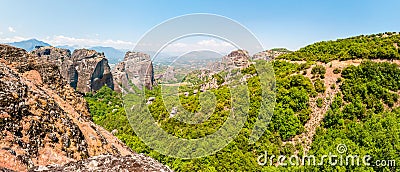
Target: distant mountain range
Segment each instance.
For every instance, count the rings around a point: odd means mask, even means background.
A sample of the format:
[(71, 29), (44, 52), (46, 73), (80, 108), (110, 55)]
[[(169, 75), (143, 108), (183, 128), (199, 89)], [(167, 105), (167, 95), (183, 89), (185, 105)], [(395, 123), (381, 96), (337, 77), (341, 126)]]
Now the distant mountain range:
[(76, 49), (79, 49), (79, 46), (77, 45), (72, 46), (66, 45), (62, 45), (60, 46), (56, 46), (57, 48), (68, 49), (72, 52)]
[(36, 46), (49, 46), (51, 45), (42, 41), (40, 41), (36, 39), (28, 39), (30, 40), (20, 41), (21, 42), (6, 43), (6, 44), (16, 47), (25, 49), (26, 51), (30, 51), (34, 50)]
[[(107, 47), (98, 46), (94, 47), (86, 48), (89, 49), (94, 50), (100, 52), (104, 52), (104, 53), (110, 64), (116, 64), (121, 61), (122, 61), (125, 55), (125, 50), (121, 50), (111, 47)], [(6, 43), (6, 44), (20, 48), (24, 49), (27, 51), (31, 51), (35, 49), (35, 47), (40, 46), (51, 46), (51, 45), (42, 41), (35, 39), (28, 39), (30, 40), (19, 41), (21, 42)], [(58, 48), (68, 49), (72, 52), (76, 49), (80, 48), (79, 47), (78, 45), (72, 46), (67, 45), (63, 45), (61, 46), (55, 46)]]

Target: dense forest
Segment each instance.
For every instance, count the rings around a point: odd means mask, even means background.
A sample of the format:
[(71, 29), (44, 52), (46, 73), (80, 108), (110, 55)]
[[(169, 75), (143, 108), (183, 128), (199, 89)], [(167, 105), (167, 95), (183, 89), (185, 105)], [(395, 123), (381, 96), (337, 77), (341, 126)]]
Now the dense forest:
[(339, 39), (335, 41), (324, 41), (312, 44), (298, 50), (292, 53), (282, 55), (277, 58), (281, 59), (295, 60), (310, 61), (319, 61), (327, 63), (333, 60), (339, 60), (362, 59), (400, 59), (400, 49), (397, 47), (400, 46), (400, 37), (399, 33), (393, 32), (388, 32), (384, 33), (370, 35), (364, 35), (343, 39)]
[[(270, 155), (285, 155), (289, 157), (294, 154), (303, 155), (303, 147), (299, 144), (282, 144), (305, 131), (304, 125), (309, 121), (313, 109), (310, 104), (310, 99), (324, 93), (329, 85), (324, 85), (326, 70), (323, 66), (315, 64), (315, 61), (328, 62), (332, 60), (343, 60), (363, 58), (372, 59), (399, 59), (400, 55), (396, 45), (400, 42), (400, 36), (396, 33), (387, 33), (316, 43), (289, 54), (280, 56), (279, 59), (299, 60), (308, 61), (304, 63), (292, 63), (281, 60), (275, 60), (271, 62), (261, 61), (255, 61), (259, 65), (273, 65), (276, 82), (276, 102), (273, 116), (261, 138), (253, 144), (249, 144), (249, 137), (254, 124), (257, 120), (261, 100), (260, 79), (256, 74), (254, 65), (236, 72), (251, 75), (246, 81), (250, 94), (250, 106), (247, 121), (237, 137), (224, 148), (215, 154), (204, 157), (192, 159), (183, 159), (167, 157), (149, 148), (136, 135), (129, 123), (124, 107), (122, 96), (105, 86), (97, 92), (86, 96), (94, 122), (104, 127), (110, 131), (117, 129), (116, 136), (136, 152), (146, 154), (177, 171), (289, 171), (293, 170), (304, 171), (319, 171), (323, 170), (336, 171), (397, 171), (396, 167), (371, 165), (367, 166), (362, 164), (358, 166), (346, 165), (329, 165), (328, 160), (323, 158), (324, 164), (317, 166), (307, 166), (289, 165), (289, 160), (285, 160), (287, 166), (277, 165), (277, 159), (273, 159), (273, 164), (259, 165), (257, 158), (266, 151)], [(347, 147), (346, 153), (361, 156), (370, 155), (373, 160), (394, 160), (400, 163), (400, 108), (398, 108), (400, 84), (400, 70), (398, 65), (386, 62), (380, 63), (366, 60), (359, 65), (350, 65), (342, 69), (335, 69), (334, 73), (341, 74), (336, 83), (340, 90), (334, 97), (313, 139), (308, 155), (314, 155), (318, 161), (322, 156), (337, 152), (337, 146), (344, 143)], [(214, 113), (203, 123), (196, 125), (183, 123), (170, 116), (163, 98), (160, 84), (152, 90), (145, 90), (146, 97), (155, 97), (154, 101), (149, 107), (151, 113), (162, 129), (175, 136), (185, 138), (198, 138), (214, 133), (223, 123), (229, 115), (229, 110), (232, 105), (230, 98), (230, 87), (221, 84), (226, 73), (222, 72), (214, 76), (221, 86), (210, 90), (215, 96), (216, 105)], [(201, 108), (199, 104), (200, 94), (194, 94), (192, 90), (199, 87), (194, 86), (179, 86), (181, 92), (190, 92), (188, 96), (179, 96), (180, 103), (187, 111), (198, 112)], [(316, 104), (318, 108), (323, 107), (325, 100), (318, 98)], [(307, 70), (311, 71), (312, 78), (306, 77)], [(202, 82), (196, 79), (197, 84)]]

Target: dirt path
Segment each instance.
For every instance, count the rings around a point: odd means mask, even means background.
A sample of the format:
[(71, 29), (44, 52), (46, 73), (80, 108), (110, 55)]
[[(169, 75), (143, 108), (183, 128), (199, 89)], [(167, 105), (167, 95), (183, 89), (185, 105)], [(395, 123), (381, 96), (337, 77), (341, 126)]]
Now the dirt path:
[[(312, 76), (311, 71), (313, 67), (317, 65), (321, 65), (325, 67), (326, 71), (324, 82), (326, 89), (325, 93), (321, 94), (314, 98), (310, 98), (310, 106), (313, 112), (310, 114), (310, 118), (307, 122), (304, 127), (306, 131), (302, 133), (289, 140), (290, 141), (283, 142), (283, 145), (290, 143), (293, 145), (301, 144), (305, 155), (311, 147), (311, 146), (316, 130), (320, 125), (335, 96), (340, 90), (339, 85), (336, 84), (337, 79), (342, 76), (339, 74), (334, 74), (333, 70), (337, 68), (342, 70), (346, 67), (351, 65), (358, 66), (364, 60), (360, 59), (355, 60), (342, 61), (336, 60), (332, 61), (326, 64), (324, 63), (318, 62), (314, 65), (307, 69), (307, 73), (308, 74), (304, 75), (312, 80)], [(388, 60), (374, 59), (370, 61), (377, 62), (387, 62), (394, 63), (400, 65), (400, 60), (392, 60), (394, 61)], [(317, 107), (316, 99), (321, 98), (323, 99), (323, 106), (320, 108)], [(301, 64), (306, 62), (304, 61), (292, 61), (284, 60), (291, 63), (296, 63)], [(335, 84), (335, 88), (333, 90), (330, 86)], [(297, 150), (294, 154), (298, 154)]]

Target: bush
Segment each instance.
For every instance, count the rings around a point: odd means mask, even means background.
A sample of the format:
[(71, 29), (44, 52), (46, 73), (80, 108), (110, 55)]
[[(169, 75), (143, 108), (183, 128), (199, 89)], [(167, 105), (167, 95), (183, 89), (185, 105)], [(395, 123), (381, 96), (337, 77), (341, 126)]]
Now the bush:
[(342, 78), (339, 77), (339, 79), (338, 77), (336, 83), (341, 83), (342, 82)]
[(322, 98), (318, 98), (316, 101), (318, 109), (319, 107), (320, 109), (323, 105), (323, 99)]
[(338, 68), (335, 68), (333, 71), (334, 74), (338, 74), (342, 71)]
[(321, 65), (316, 65), (316, 66), (312, 68), (311, 73), (311, 74), (316, 75), (325, 75), (326, 71), (325, 67)]
[(314, 81), (314, 86), (315, 90), (319, 93), (324, 93), (326, 90), (323, 80), (317, 79)]

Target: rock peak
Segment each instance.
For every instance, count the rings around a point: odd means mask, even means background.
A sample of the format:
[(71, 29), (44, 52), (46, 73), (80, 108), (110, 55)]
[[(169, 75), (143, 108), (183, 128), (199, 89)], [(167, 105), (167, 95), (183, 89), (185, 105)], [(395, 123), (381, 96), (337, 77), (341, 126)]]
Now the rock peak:
[(114, 86), (115, 90), (121, 92), (128, 91), (133, 92), (132, 86), (128, 83), (132, 83), (141, 90), (144, 85), (148, 89), (152, 89), (153, 85), (155, 84), (153, 66), (152, 62), (149, 55), (141, 52), (134, 52), (128, 51), (125, 56), (124, 61), (123, 61), (116, 65), (112, 72), (114, 77)]
[(147, 53), (137, 52), (129, 51), (127, 52), (126, 53), (124, 59), (124, 61), (131, 60), (136, 59), (134, 60), (141, 61), (150, 60), (150, 55), (146, 54)]
[(226, 56), (231, 57), (238, 57), (236, 56), (250, 57), (248, 51), (244, 50), (235, 50), (233, 51)]
[(84, 49), (84, 48), (82, 49), (75, 49), (72, 55), (72, 57), (74, 60), (78, 60), (90, 58), (105, 58), (105, 57), (104, 53), (100, 53), (94, 50)]
[(245, 50), (235, 50), (230, 53), (222, 58), (222, 63), (225, 67), (225, 69), (230, 68), (245, 68), (249, 66), (250, 64), (250, 58), (249, 53)]

